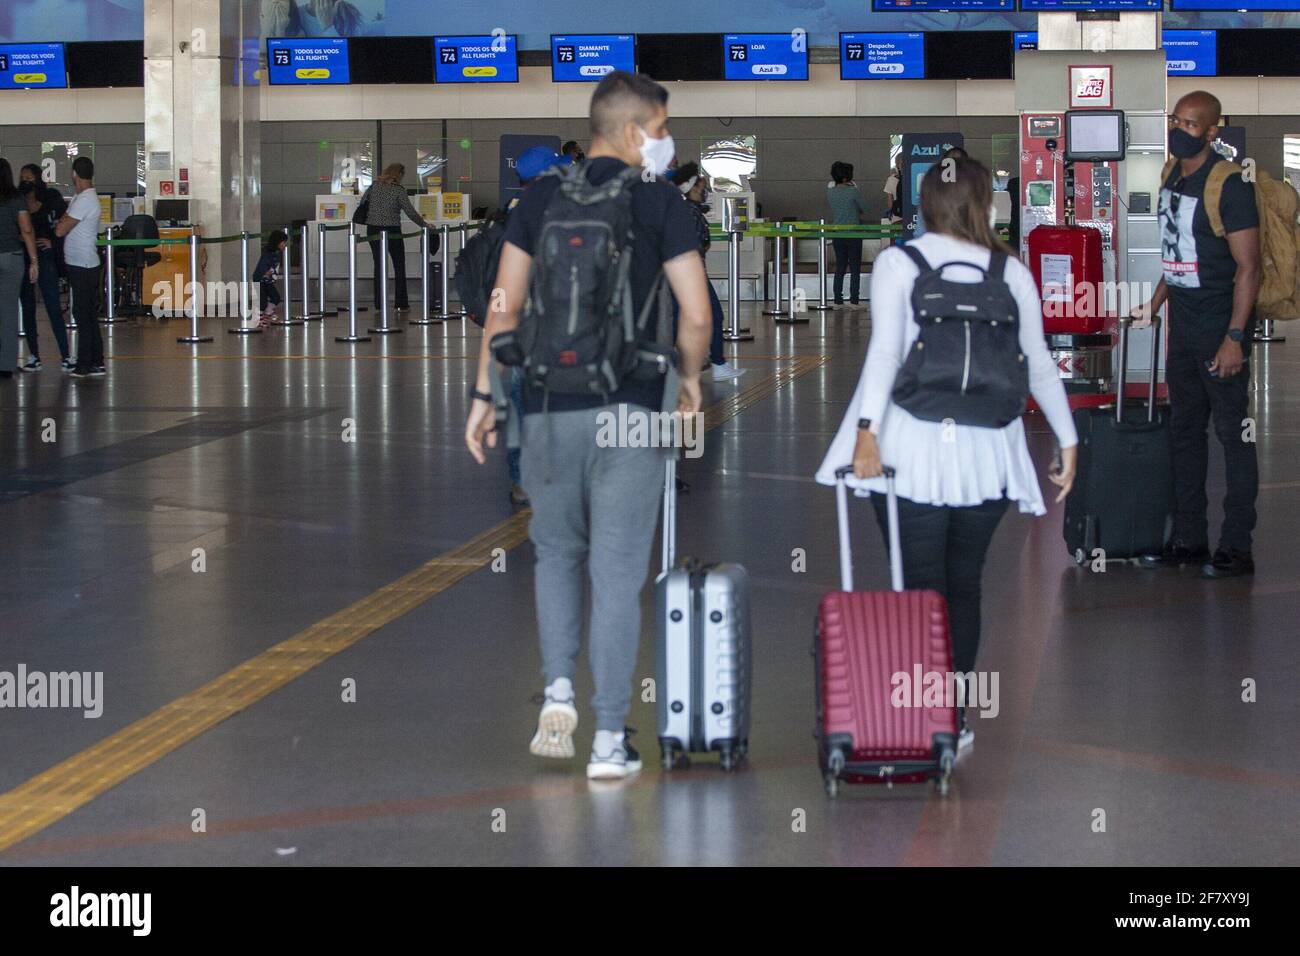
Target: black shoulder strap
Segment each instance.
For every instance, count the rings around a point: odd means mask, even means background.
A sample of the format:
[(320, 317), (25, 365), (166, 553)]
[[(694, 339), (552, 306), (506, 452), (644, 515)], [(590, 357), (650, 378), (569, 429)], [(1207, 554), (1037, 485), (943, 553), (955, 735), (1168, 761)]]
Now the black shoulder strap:
[(988, 272), (988, 276), (998, 276), (1004, 281), (1009, 280), (1008, 272), (1010, 259), (1006, 253), (996, 250), (992, 250)]
[(916, 265), (922, 274), (933, 270), (932, 268), (922, 253), (910, 243), (906, 243), (900, 247)]

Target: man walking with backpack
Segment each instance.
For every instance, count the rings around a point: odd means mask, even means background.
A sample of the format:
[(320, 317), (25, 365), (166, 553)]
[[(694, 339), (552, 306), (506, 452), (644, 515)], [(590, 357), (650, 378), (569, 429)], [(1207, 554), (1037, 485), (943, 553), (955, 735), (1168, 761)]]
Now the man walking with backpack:
[[(640, 769), (640, 759), (624, 733), (641, 628), (640, 607), (669, 449), (628, 436), (607, 442), (609, 415), (648, 416), (667, 408), (694, 415), (701, 406), (699, 375), (707, 355), (711, 319), (706, 279), (693, 217), (675, 189), (663, 177), (676, 150), (668, 131), (667, 90), (645, 77), (615, 71), (600, 81), (590, 104), (591, 148), (585, 163), (539, 176), (511, 214), (497, 274), (496, 303), (489, 310), (465, 440), (476, 462), (484, 463), (483, 443), (496, 447), (494, 404), (491, 395), (492, 340), (525, 375), (522, 451), (523, 480), (534, 509), (529, 533), (537, 554), (535, 586), (545, 694), (530, 752), (541, 757), (572, 758), (578, 720), (572, 683), (582, 635), (585, 579), (591, 584), (590, 647), (596, 731), (586, 774), (593, 779), (619, 779)], [(680, 305), (678, 353), (679, 394), (666, 394), (667, 328), (672, 318), (665, 282)]]
[[(1176, 503), (1173, 533), (1162, 553), (1141, 556), (1141, 565), (1153, 568), (1200, 564), (1202, 577), (1222, 579), (1254, 572), (1251, 537), (1256, 521), (1258, 474), (1256, 448), (1248, 427), (1249, 381), (1248, 355), (1261, 281), (1261, 233), (1255, 186), (1212, 148), (1221, 118), (1220, 102), (1213, 95), (1199, 90), (1181, 97), (1169, 119), (1170, 162), (1166, 165), (1159, 202), (1165, 272), (1149, 303), (1134, 312), (1135, 326), (1146, 325), (1159, 307), (1169, 301), (1167, 380), (1171, 408), (1170, 429)], [(1206, 479), (1208, 463), (1207, 425), (1211, 422), (1224, 451), (1227, 485), (1219, 547), (1211, 557), (1208, 546)]]

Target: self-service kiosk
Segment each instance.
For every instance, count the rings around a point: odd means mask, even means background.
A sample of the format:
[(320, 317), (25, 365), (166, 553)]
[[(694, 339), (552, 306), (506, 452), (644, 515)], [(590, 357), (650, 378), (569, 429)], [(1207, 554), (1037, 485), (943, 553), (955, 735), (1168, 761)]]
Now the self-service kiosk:
[[(1020, 139), (1017, 194), (1021, 215), (1021, 253), (1039, 285), (1048, 344), (1074, 405), (1106, 399), (1115, 374), (1113, 359), (1119, 314), (1141, 304), (1160, 277), (1161, 257), (1155, 199), (1166, 146), (1166, 81), (1163, 49), (1094, 50), (1018, 50), (1015, 67)], [(1141, 373), (1150, 351), (1147, 330), (1134, 330), (1130, 343), (1131, 371)]]

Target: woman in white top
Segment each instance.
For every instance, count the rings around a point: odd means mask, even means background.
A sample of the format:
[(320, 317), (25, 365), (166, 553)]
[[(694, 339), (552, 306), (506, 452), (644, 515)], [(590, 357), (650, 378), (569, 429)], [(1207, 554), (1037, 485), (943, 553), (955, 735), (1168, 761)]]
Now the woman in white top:
[[(1034, 465), (1029, 455), (1022, 420), (1018, 417), (999, 429), (917, 419), (890, 398), (898, 372), (919, 334), (910, 297), (920, 269), (901, 248), (891, 248), (879, 256), (873, 267), (871, 289), (872, 332), (864, 368), (847, 414), (817, 475), (818, 482), (833, 485), (835, 469), (852, 461), (855, 473), (847, 479), (859, 495), (871, 494), (883, 529), (885, 515), (882, 461), (894, 467), (899, 498), (901, 546), (906, 588), (938, 590), (948, 601), (956, 673), (973, 671), (980, 635), (981, 576), (988, 545), (1010, 501), (1023, 513), (1042, 515), (1046, 512)], [(980, 282), (994, 252), (1010, 253), (991, 229), (992, 193), (990, 173), (973, 159), (934, 165), (921, 184), (921, 212), (928, 231), (913, 244), (933, 268), (949, 263), (970, 263), (943, 270), (944, 277), (955, 282)], [(1061, 489), (1056, 501), (1062, 501), (1072, 485), (1076, 467), (1077, 437), (1065, 392), (1044, 341), (1039, 296), (1030, 272), (1013, 256), (1004, 275), (1018, 307), (1018, 343), (1027, 363), (1029, 389), (1061, 445), (1061, 468), (1048, 476)], [(963, 744), (973, 739), (962, 715)]]

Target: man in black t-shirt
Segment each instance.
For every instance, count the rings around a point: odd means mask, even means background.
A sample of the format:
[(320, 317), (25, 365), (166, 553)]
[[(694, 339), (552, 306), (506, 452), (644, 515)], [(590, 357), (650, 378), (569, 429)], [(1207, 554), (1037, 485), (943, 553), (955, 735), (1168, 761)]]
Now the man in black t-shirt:
[[(568, 758), (574, 756), (573, 733), (578, 723), (572, 681), (583, 630), (584, 588), (591, 578), (590, 649), (596, 728), (587, 774), (594, 779), (622, 778), (640, 769), (640, 758), (626, 739), (625, 726), (641, 628), (640, 597), (646, 578), (667, 454), (676, 450), (650, 446), (648, 428), (636, 442), (631, 428), (613, 444), (606, 440), (610, 411), (623, 421), (670, 408), (692, 415), (700, 409), (700, 375), (709, 342), (711, 319), (706, 277), (692, 213), (663, 175), (675, 151), (668, 130), (667, 91), (647, 78), (616, 71), (600, 81), (591, 103), (592, 149), (581, 171), (594, 186), (608, 181), (631, 166), (645, 166), (641, 180), (631, 186), (632, 230), (630, 280), (635, 315), (640, 315), (662, 272), (681, 308), (678, 338), (680, 395), (664, 396), (664, 380), (627, 380), (610, 396), (559, 394), (525, 388), (521, 441), (523, 486), (533, 506), (530, 535), (536, 550), (535, 590), (545, 686), (544, 700), (530, 751), (538, 756)], [(529, 277), (547, 207), (561, 182), (546, 175), (531, 185), (511, 214), (497, 272), (495, 297), (502, 305), (489, 310), (466, 433), (466, 445), (479, 464), (484, 461), (483, 443), (496, 446), (489, 377), (490, 343), (496, 334), (515, 328), (528, 293)]]
[[(1164, 273), (1149, 304), (1134, 312), (1135, 325), (1144, 325), (1162, 304), (1169, 302), (1167, 380), (1171, 407), (1170, 429), (1176, 498), (1174, 532), (1163, 553), (1142, 556), (1141, 563), (1150, 568), (1201, 563), (1203, 577), (1218, 578), (1254, 573), (1250, 539), (1255, 525), (1258, 471), (1253, 428), (1247, 419), (1249, 377), (1248, 354), (1261, 275), (1259, 222), (1254, 187), (1236, 171), (1224, 178), (1218, 205), (1222, 236), (1217, 235), (1206, 207), (1206, 185), (1215, 166), (1224, 161), (1212, 148), (1222, 113), (1218, 99), (1200, 90), (1180, 98), (1170, 119), (1169, 152), (1177, 159), (1163, 184), (1158, 198)], [(1220, 543), (1212, 558), (1208, 548), (1206, 477), (1208, 459), (1207, 426), (1211, 420), (1224, 451), (1227, 483)]]

